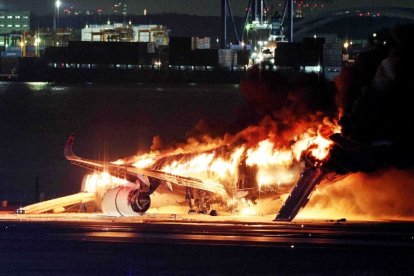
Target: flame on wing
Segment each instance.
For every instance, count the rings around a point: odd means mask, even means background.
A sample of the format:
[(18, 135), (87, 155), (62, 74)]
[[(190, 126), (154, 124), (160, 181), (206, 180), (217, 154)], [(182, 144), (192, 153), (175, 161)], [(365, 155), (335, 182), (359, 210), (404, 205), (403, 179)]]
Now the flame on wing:
[[(266, 124), (247, 128), (235, 135), (227, 135), (220, 139), (212, 139), (208, 137), (202, 141), (191, 139), (186, 143), (164, 151), (152, 151), (112, 162), (117, 165), (127, 165), (145, 169), (152, 169), (176, 175), (200, 179), (206, 183), (212, 182), (223, 184), (229, 196), (228, 201), (236, 198), (236, 191), (241, 181), (252, 182), (262, 192), (270, 191), (274, 192), (283, 186), (289, 188), (296, 182), (303, 166), (302, 158), (305, 154), (309, 154), (316, 160), (324, 160), (328, 155), (332, 142), (328, 139), (329, 135), (340, 131), (338, 125), (325, 117), (321, 122), (298, 124), (294, 131), (281, 135), (271, 128), (266, 130)], [(115, 186), (126, 185), (125, 181), (102, 173), (87, 176), (85, 183), (85, 190), (98, 192)], [(247, 215), (257, 213), (252, 205), (246, 207), (242, 199), (235, 199), (239, 201), (239, 213)], [(252, 178), (245, 176), (252, 174)]]

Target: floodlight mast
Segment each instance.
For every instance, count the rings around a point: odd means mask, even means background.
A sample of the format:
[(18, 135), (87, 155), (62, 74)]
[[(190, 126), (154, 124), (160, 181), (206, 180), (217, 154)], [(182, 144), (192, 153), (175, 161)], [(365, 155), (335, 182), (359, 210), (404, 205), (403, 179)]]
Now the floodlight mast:
[(229, 0), (221, 0), (221, 10), (222, 30), (222, 35), (220, 43), (220, 48), (224, 49), (228, 47), (227, 39), (228, 41), (227, 32), (227, 19), (230, 17), (233, 28), (234, 34), (237, 41), (237, 44), (240, 45), (242, 41), (240, 40), (236, 25), (231, 7)]
[(56, 0), (54, 3), (54, 32), (56, 33), (58, 26), (59, 17), (59, 13), (60, 7), (62, 3), (60, 0)]

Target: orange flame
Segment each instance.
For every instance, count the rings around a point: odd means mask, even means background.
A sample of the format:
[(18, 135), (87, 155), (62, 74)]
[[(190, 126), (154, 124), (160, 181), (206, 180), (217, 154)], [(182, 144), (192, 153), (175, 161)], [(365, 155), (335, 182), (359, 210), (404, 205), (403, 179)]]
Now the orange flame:
[[(132, 165), (139, 168), (150, 168), (182, 176), (198, 178), (203, 180), (222, 183), (225, 187), (231, 198), (236, 195), (239, 181), (245, 181), (256, 182), (251, 187), (255, 186), (261, 191), (275, 192), (283, 186), (284, 191), (296, 182), (301, 171), (302, 155), (309, 154), (318, 161), (327, 158), (332, 142), (326, 137), (341, 130), (326, 117), (320, 125), (313, 122), (300, 122), (289, 132), (284, 132), (282, 136), (277, 134), (277, 124), (268, 119), (263, 120), (263, 125), (250, 127), (233, 136), (227, 134), (221, 139), (213, 139), (206, 135), (200, 140), (193, 138), (189, 139), (186, 144), (182, 144), (168, 150), (160, 151), (152, 151), (129, 158), (112, 162), (119, 165)], [(125, 180), (116, 179), (105, 174), (87, 176), (85, 184), (85, 190), (100, 193), (104, 190), (117, 185), (126, 185)], [(250, 214), (258, 212), (251, 206), (239, 209), (239, 213)], [(253, 174), (250, 178), (243, 176), (247, 172)], [(234, 199), (238, 201), (243, 199)]]
[[(328, 155), (332, 142), (326, 137), (340, 129), (326, 117), (320, 127), (309, 127), (305, 133), (295, 133), (290, 146), (283, 142), (272, 131), (268, 131), (264, 138), (251, 145), (251, 140), (241, 144), (237, 142), (242, 136), (256, 138), (254, 132), (264, 132), (260, 127), (245, 130), (234, 136), (227, 135), (224, 139), (212, 139), (205, 136), (205, 141), (201, 142), (190, 138), (187, 143), (167, 152), (151, 152), (133, 157), (132, 165), (141, 168), (150, 168), (158, 165), (158, 161), (162, 159), (161, 166), (156, 169), (169, 173), (220, 182), (226, 185), (228, 192), (235, 188), (238, 178), (240, 164), (244, 163), (246, 167), (256, 170), (256, 182), (259, 188), (266, 186), (276, 186), (284, 184), (290, 184), (297, 180), (299, 171), (297, 168), (304, 153), (308, 152), (317, 160), (324, 160)], [(209, 148), (209, 151), (202, 151)]]
[(83, 191), (85, 192), (96, 193), (102, 196), (104, 192), (109, 189), (112, 188), (123, 185), (128, 185), (128, 181), (124, 179), (122, 179), (112, 176), (106, 172), (101, 172), (103, 173), (98, 173), (90, 174), (86, 175), (84, 179)]

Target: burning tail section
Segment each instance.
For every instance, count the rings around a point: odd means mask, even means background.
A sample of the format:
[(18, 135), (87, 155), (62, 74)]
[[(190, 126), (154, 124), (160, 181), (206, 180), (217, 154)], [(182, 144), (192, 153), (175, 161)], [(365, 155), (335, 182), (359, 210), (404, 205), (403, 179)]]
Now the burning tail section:
[(68, 139), (65, 146), (64, 151), (65, 158), (69, 160), (76, 159), (80, 158), (78, 157), (75, 155), (74, 155), (73, 151), (74, 135), (71, 135)]
[(284, 204), (277, 215), (274, 221), (292, 221), (300, 210), (305, 206), (313, 189), (329, 174), (342, 175), (352, 172), (360, 171), (365, 172), (371, 172), (390, 165), (393, 151), (395, 151), (394, 145), (389, 141), (377, 141), (372, 145), (366, 145), (345, 137), (340, 134), (334, 134), (329, 137), (335, 143), (329, 152), (329, 158), (325, 160), (316, 162), (305, 157), (306, 167)]
[(319, 184), (324, 177), (326, 173), (319, 167), (307, 167), (302, 173), (300, 178), (289, 195), (276, 217), (274, 221), (292, 221), (300, 210), (306, 205), (309, 199), (311, 193), (317, 184)]

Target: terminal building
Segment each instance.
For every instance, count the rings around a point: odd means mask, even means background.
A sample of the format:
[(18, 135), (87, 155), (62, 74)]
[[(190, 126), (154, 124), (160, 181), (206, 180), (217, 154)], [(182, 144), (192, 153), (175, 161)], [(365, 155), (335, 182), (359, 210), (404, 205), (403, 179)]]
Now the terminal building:
[(24, 51), (24, 40), (23, 33), (30, 31), (30, 11), (6, 10), (0, 10), (0, 53), (1, 51), (0, 60), (0, 73), (13, 73), (16, 71), (18, 58), (22, 56)]
[[(4, 11), (0, 11), (0, 34), (20, 33), (25, 32), (30, 30), (30, 12), (28, 11), (22, 11), (2, 10)], [(4, 40), (0, 40), (0, 46), (4, 46), (5, 44)]]

